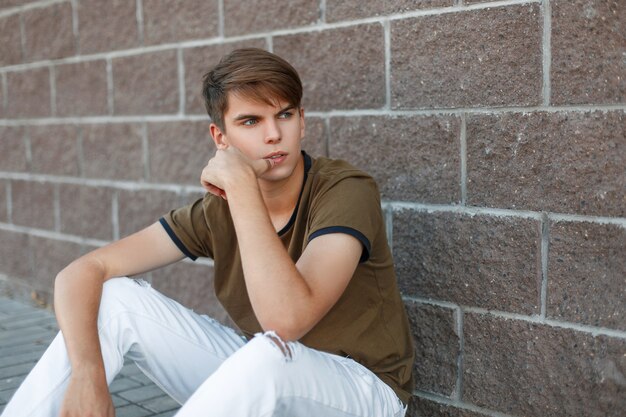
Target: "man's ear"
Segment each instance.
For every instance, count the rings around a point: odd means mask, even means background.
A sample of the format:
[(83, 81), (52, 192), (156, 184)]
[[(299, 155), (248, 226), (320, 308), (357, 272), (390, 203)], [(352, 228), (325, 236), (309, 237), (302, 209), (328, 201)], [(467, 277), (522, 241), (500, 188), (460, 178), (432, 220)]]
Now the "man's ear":
[(215, 123), (211, 123), (209, 127), (210, 133), (211, 136), (215, 144), (217, 149), (224, 149), (228, 147), (226, 140), (226, 137), (222, 130)]

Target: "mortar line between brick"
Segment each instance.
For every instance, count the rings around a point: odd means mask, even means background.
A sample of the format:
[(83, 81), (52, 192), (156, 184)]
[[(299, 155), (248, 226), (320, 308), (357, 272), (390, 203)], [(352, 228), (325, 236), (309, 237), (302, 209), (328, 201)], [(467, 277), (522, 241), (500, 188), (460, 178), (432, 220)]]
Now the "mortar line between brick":
[(541, 307), (540, 312), (540, 317), (544, 319), (546, 318), (547, 310), (548, 268), (549, 240), (549, 218), (547, 214), (543, 212), (541, 227), (541, 281), (540, 304)]
[(144, 179), (149, 182), (151, 178), (151, 171), (149, 154), (148, 131), (147, 127), (147, 123), (143, 123), (141, 127), (142, 147), (142, 151), (143, 169)]
[(465, 113), (461, 113), (461, 117), (460, 140), (460, 177), (461, 199), (461, 205), (466, 207), (467, 203), (467, 150), (466, 119), (467, 117)]
[(49, 69), (50, 96), (50, 104), (51, 114), (52, 116), (56, 116), (56, 82), (55, 71), (54, 66), (50, 66)]
[(28, 171), (32, 171), (33, 168), (32, 163), (32, 144), (29, 130), (26, 130), (23, 134), (23, 139), (25, 151), (26, 164)]
[(383, 22), (384, 40), (385, 69), (385, 87), (386, 91), (385, 98), (385, 104), (384, 108), (387, 110), (391, 109), (391, 39), (390, 22), (387, 20)]
[[(112, 61), (110, 58), (106, 60), (106, 64), (107, 86), (107, 108), (110, 116), (114, 115), (114, 91), (113, 80), (112, 65)], [(103, 120), (110, 119), (103, 117)]]
[(511, 415), (510, 415), (487, 409), (474, 405), (470, 403), (466, 403), (462, 401), (455, 400), (444, 396), (424, 391), (419, 390), (415, 390), (413, 394), (421, 398), (441, 404), (448, 406), (451, 406), (465, 410), (486, 415), (492, 417), (516, 417)]
[(11, 181), (6, 181), (6, 185), (5, 189), (7, 197), (6, 205), (7, 207), (7, 219), (9, 224), (13, 223), (12, 215), (13, 215), (12, 194), (12, 185)]
[[(418, 110), (397, 110), (389, 111), (381, 109), (324, 112), (318, 111), (307, 111), (307, 117), (321, 118), (338, 117), (386, 116), (395, 117), (428, 116), (458, 116), (462, 114), (484, 115), (498, 115), (514, 113), (525, 113), (542, 112), (551, 113), (574, 112), (595, 112), (626, 111), (626, 105), (591, 105), (589, 106), (555, 107), (532, 107), (522, 108), (518, 107), (504, 108), (470, 108), (448, 109)], [(202, 114), (194, 115), (182, 115), (176, 114), (167, 115), (119, 115), (112, 117), (112, 115), (77, 117), (4, 119), (0, 119), (0, 126), (44, 125), (61, 124), (102, 124), (138, 122), (199, 121), (208, 121), (207, 116)], [(107, 82), (111, 84), (109, 95), (113, 95), (112, 70)], [(111, 97), (110, 107), (113, 107), (113, 98)], [(107, 60), (107, 73), (110, 64)]]
[(386, 231), (389, 249), (390, 249), (391, 253), (393, 253), (393, 211), (389, 209), (383, 208), (385, 217), (385, 221)]
[(21, 55), (22, 61), (26, 60), (26, 40), (25, 27), (24, 16), (21, 12), (19, 16), (20, 29)]
[(319, 21), (323, 23), (327, 22), (326, 21), (326, 11), (327, 5), (326, 0), (320, 0), (319, 5)]
[(118, 240), (120, 235), (119, 230), (119, 216), (118, 212), (119, 206), (118, 202), (119, 198), (118, 192), (117, 190), (112, 193), (111, 207), (111, 211), (112, 215), (111, 219), (113, 232), (113, 241)]
[[(430, 9), (425, 9), (380, 17), (380, 16), (349, 21), (330, 23), (321, 23), (316, 25), (247, 34), (246, 35), (229, 37), (220, 36), (206, 39), (139, 47), (135, 48), (99, 53), (77, 57), (71, 57), (53, 60), (54, 63), (69, 63), (78, 61), (121, 57), (178, 48), (186, 48), (242, 41), (261, 38), (268, 36), (279, 36), (306, 33), (311, 33), (374, 23), (418, 17), (431, 16), (491, 8), (539, 3), (543, 0), (505, 0), (488, 3), (480, 3), (462, 7), (452, 6)], [(40, 61), (37, 63), (21, 64), (5, 67), (2, 71), (10, 71), (19, 70), (29, 66), (42, 65), (51, 61)]]
[(6, 17), (15, 14), (32, 9), (41, 8), (53, 5), (59, 3), (63, 3), (68, 1), (66, 0), (47, 0), (43, 1), (34, 2), (27, 4), (13, 7), (5, 9), (0, 12), (0, 18)]
[(77, 137), (78, 169), (78, 177), (84, 177), (84, 166), (85, 168), (84, 159), (83, 138), (84, 132), (82, 126), (77, 126)]
[(269, 52), (273, 52), (273, 40), (272, 36), (267, 36), (266, 39), (266, 43), (267, 49)]
[(1, 77), (0, 77), (2, 85), (1, 87), (2, 89), (2, 106), (5, 111), (8, 105), (8, 98), (7, 93), (8, 95), (8, 90), (7, 77), (5, 73), (0, 73)]
[(218, 33), (219, 39), (224, 39), (225, 27), (225, 21), (224, 4), (224, 0), (218, 0)]
[(483, 308), (476, 307), (460, 306), (465, 313), (471, 313), (484, 315), (488, 315), (500, 318), (510, 319), (547, 326), (555, 328), (562, 328), (590, 334), (593, 336), (603, 335), (622, 339), (626, 339), (626, 331), (617, 330), (600, 327), (596, 327), (588, 325), (543, 318), (537, 315), (529, 316), (521, 314), (495, 310), (490, 310)]
[(144, 46), (144, 31), (143, 10), (143, 5), (142, 0), (136, 0), (136, 19), (139, 44)]
[(463, 319), (463, 311), (458, 307), (455, 311), (456, 323), (456, 327), (457, 333), (459, 340), (459, 351), (457, 359), (457, 378), (455, 388), (454, 396), (457, 401), (462, 401), (463, 395), (463, 384), (464, 362), (464, 335), (463, 330), (464, 326)]
[(79, 30), (78, 7), (77, 0), (72, 0), (70, 1), (72, 12), (72, 31), (73, 31), (75, 51), (78, 56), (80, 53)]
[(61, 207), (60, 200), (60, 189), (59, 184), (55, 184), (53, 194), (53, 203), (54, 217), (55, 231), (61, 233), (61, 222), (60, 205)]
[(331, 153), (330, 144), (331, 130), (330, 121), (330, 117), (329, 119), (328, 117), (323, 119), (325, 124), (326, 134), (324, 138), (324, 148), (326, 155), (330, 157), (330, 151)]
[(422, 304), (430, 305), (445, 308), (452, 309), (456, 311), (460, 309), (460, 305), (450, 302), (444, 301), (426, 298), (421, 297), (407, 296), (403, 296), (402, 299), (406, 301), (410, 301)]
[(543, 12), (543, 37), (542, 41), (543, 55), (543, 84), (542, 89), (543, 99), (543, 103), (546, 107), (550, 105), (551, 89), (551, 79), (550, 75), (551, 67), (551, 9), (550, 0), (543, 0), (542, 6)]
[(178, 48), (177, 53), (178, 80), (179, 96), (179, 110), (178, 114), (183, 116), (185, 112), (186, 97), (185, 78), (185, 69), (183, 57), (183, 50)]

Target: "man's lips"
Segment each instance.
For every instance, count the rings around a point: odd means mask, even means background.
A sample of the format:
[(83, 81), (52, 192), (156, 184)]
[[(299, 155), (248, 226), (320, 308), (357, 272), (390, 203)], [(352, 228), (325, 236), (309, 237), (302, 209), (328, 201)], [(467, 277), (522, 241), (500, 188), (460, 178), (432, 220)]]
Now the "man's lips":
[(262, 159), (271, 160), (272, 165), (273, 167), (283, 162), (286, 158), (288, 154), (287, 153), (278, 151), (279, 152), (274, 152), (267, 155)]

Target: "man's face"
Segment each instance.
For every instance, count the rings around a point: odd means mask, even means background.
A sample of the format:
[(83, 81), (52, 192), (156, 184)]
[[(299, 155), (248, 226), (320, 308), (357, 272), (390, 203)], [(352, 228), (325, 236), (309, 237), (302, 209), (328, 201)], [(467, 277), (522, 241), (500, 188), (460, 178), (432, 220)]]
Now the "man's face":
[(289, 178), (301, 159), (301, 141), (304, 136), (304, 114), (303, 109), (294, 107), (279, 99), (274, 105), (255, 101), (228, 93), (228, 109), (224, 115), (225, 133), (221, 133), (221, 140), (227, 145), (235, 147), (250, 159), (273, 158), (276, 165), (259, 179), (268, 181), (279, 181)]

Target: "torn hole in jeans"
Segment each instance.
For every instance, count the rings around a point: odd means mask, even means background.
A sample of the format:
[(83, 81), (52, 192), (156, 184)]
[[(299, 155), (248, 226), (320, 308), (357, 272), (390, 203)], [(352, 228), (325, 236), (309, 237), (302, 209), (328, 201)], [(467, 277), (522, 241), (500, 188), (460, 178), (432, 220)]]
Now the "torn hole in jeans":
[(275, 331), (266, 331), (263, 335), (271, 341), (273, 345), (279, 349), (281, 353), (285, 358), (286, 360), (291, 361), (293, 357), (292, 351), (286, 342), (285, 342), (277, 335)]

